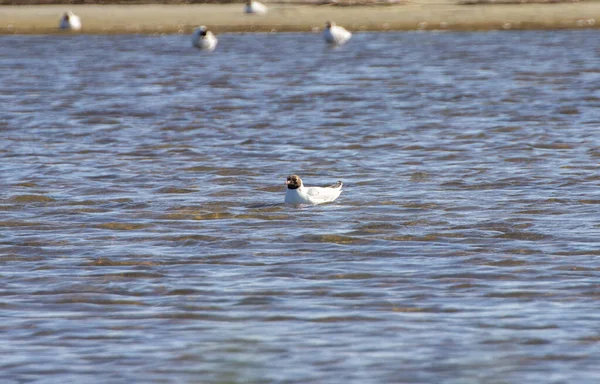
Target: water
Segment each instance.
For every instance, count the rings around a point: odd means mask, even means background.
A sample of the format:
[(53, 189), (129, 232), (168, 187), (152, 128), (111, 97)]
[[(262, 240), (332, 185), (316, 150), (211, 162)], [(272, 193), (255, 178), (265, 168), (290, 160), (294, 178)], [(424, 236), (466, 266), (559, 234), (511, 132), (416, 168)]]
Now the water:
[[(428, 33), (357, 33), (345, 48), (331, 50), (314, 34), (222, 34), (217, 50), (209, 55), (193, 49), (188, 36), (2, 36), (0, 51), (0, 264), (0, 379), (3, 383), (126, 382), (229, 383), (595, 383), (600, 381), (599, 273), (600, 43), (596, 31), (554, 32)], [(343, 179), (346, 188), (336, 203), (299, 209), (283, 206), (285, 176), (297, 172), (308, 185), (328, 185)]]

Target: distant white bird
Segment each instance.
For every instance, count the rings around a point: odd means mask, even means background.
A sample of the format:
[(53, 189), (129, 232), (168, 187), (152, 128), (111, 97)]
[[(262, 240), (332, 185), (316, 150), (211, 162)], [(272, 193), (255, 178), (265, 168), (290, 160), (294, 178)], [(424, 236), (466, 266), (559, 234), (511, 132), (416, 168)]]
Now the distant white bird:
[(299, 176), (293, 174), (288, 176), (286, 181), (287, 189), (284, 201), (286, 204), (297, 205), (315, 205), (334, 201), (338, 198), (342, 191), (343, 182), (339, 181), (336, 184), (329, 187), (305, 187)]
[(76, 16), (73, 12), (69, 11), (65, 13), (61, 19), (60, 24), (60, 29), (67, 30), (80, 30), (81, 28), (81, 22), (79, 16)]
[(193, 46), (203, 50), (210, 51), (214, 50), (216, 48), (218, 41), (214, 34), (210, 30), (209, 32), (205, 26), (201, 26), (196, 28), (193, 34), (192, 38), (192, 42)]
[(333, 45), (342, 45), (348, 41), (351, 38), (352, 34), (343, 27), (337, 25), (331, 21), (327, 21), (325, 24), (325, 29), (323, 35), (326, 42)]
[(269, 11), (268, 10), (267, 6), (262, 3), (258, 1), (251, 0), (247, 0), (245, 4), (244, 11), (245, 13), (250, 14), (265, 14)]

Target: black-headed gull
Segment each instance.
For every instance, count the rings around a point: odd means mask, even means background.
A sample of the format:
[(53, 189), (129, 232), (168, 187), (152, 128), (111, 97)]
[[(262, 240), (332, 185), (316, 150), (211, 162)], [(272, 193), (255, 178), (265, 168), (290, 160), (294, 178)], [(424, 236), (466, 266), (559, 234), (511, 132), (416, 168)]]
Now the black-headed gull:
[(80, 30), (81, 28), (81, 21), (79, 17), (72, 12), (70, 11), (69, 11), (65, 13), (61, 19), (59, 27), (64, 30)]
[(202, 50), (211, 51), (215, 49), (217, 45), (218, 41), (214, 34), (210, 31), (204, 26), (199, 26), (194, 32), (192, 36), (192, 45)]
[(244, 11), (245, 13), (250, 14), (265, 14), (269, 11), (268, 10), (267, 6), (258, 1), (251, 0), (247, 0), (245, 4)]
[(329, 187), (305, 187), (300, 177), (293, 174), (288, 176), (286, 181), (287, 189), (284, 201), (286, 204), (297, 205), (315, 205), (334, 201), (338, 198), (342, 191), (343, 182), (339, 181), (336, 184)]
[(323, 35), (326, 42), (333, 45), (342, 45), (348, 41), (351, 38), (352, 34), (343, 27), (337, 25), (332, 21), (327, 21), (325, 24), (325, 29)]

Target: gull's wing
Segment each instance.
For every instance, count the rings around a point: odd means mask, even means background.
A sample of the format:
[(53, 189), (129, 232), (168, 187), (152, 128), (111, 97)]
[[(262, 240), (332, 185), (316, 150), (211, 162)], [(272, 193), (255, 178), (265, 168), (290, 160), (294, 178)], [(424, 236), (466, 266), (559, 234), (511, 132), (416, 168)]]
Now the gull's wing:
[(344, 184), (339, 180), (336, 184), (329, 187), (306, 187), (306, 193), (310, 198), (321, 201), (332, 201), (336, 199), (341, 193), (341, 189)]

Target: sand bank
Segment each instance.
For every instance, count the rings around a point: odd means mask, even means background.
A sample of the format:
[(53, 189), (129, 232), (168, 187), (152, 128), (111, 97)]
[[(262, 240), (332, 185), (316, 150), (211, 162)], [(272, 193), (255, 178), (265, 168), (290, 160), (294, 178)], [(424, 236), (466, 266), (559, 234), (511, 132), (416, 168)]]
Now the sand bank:
[(242, 4), (149, 5), (58, 5), (0, 6), (0, 34), (35, 34), (58, 33), (57, 27), (62, 13), (69, 9), (81, 16), (83, 27), (81, 33), (100, 34), (163, 33), (190, 33), (194, 27), (203, 24), (208, 26), (217, 33), (232, 32), (308, 31), (322, 29), (324, 21), (333, 20), (353, 31), (418, 30), (475, 30), (597, 28), (600, 24), (600, 2), (587, 2), (544, 4), (507, 4), (461, 5), (453, 1), (443, 0), (412, 0), (403, 5), (385, 6), (357, 6), (347, 7), (283, 4), (271, 4), (269, 14), (264, 16), (246, 15), (242, 13)]

